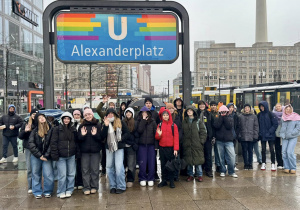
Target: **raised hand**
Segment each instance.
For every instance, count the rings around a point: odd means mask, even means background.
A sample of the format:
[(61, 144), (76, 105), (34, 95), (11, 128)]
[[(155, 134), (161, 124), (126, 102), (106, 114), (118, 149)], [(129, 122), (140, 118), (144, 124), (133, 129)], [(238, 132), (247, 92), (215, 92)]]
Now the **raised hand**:
[(108, 97), (106, 96), (104, 97), (103, 98), (103, 102), (104, 104), (108, 101)]
[(162, 134), (162, 130), (159, 128), (158, 127), (156, 131), (159, 135), (160, 137)]
[(105, 126), (108, 126), (110, 122), (109, 121), (107, 117), (104, 117), (104, 122)]
[(97, 128), (96, 127), (92, 127), (91, 133), (93, 134), (91, 135), (96, 135), (97, 133)]
[(32, 128), (28, 125), (26, 125), (25, 130), (25, 132), (29, 132), (31, 129)]
[(87, 131), (85, 126), (84, 125), (81, 129), (81, 133), (83, 137), (84, 136), (87, 134)]

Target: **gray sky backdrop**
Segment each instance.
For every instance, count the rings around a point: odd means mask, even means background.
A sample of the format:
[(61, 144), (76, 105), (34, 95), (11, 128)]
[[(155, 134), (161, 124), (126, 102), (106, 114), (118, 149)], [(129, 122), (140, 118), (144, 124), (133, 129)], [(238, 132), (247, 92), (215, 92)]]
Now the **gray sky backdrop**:
[[(187, 9), (190, 19), (190, 37), (191, 59), (191, 71), (194, 70), (194, 53), (193, 45), (194, 41), (215, 40), (216, 43), (236, 43), (236, 46), (242, 46), (246, 47), (251, 46), (255, 41), (255, 20), (256, 0), (176, 0)], [(283, 46), (292, 45), (300, 40), (300, 0), (267, 0), (268, 34), (268, 40), (277, 46), (285, 45)], [(170, 85), (172, 85), (172, 81), (181, 70), (181, 59), (178, 59), (176, 62), (170, 65), (152, 65), (152, 83), (155, 87), (155, 91), (159, 91), (162, 92), (163, 87), (167, 87), (167, 80), (170, 79)], [(44, 0), (44, 4), (45, 8), (49, 4), (55, 0)]]

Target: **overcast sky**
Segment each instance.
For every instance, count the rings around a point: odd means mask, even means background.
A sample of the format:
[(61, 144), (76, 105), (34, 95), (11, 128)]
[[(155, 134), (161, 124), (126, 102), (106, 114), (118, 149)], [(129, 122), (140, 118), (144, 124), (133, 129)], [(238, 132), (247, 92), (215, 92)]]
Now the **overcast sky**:
[[(194, 53), (193, 45), (194, 41), (215, 40), (216, 43), (236, 43), (236, 46), (250, 47), (255, 41), (255, 18), (256, 0), (176, 0), (185, 7), (189, 14), (190, 20), (190, 37), (191, 59), (191, 71), (194, 70)], [(275, 45), (280, 46), (294, 45), (295, 43), (300, 41), (300, 11), (299, 13), (300, 4), (300, 0), (267, 0), (268, 34), (268, 40)], [(152, 65), (152, 83), (155, 87), (155, 91), (162, 91), (163, 86), (166, 87), (168, 78), (170, 81), (170, 85), (172, 85), (172, 81), (181, 70), (181, 61), (179, 58), (176, 62), (170, 65)], [(54, 0), (44, 0), (44, 5), (45, 7), (50, 3)]]

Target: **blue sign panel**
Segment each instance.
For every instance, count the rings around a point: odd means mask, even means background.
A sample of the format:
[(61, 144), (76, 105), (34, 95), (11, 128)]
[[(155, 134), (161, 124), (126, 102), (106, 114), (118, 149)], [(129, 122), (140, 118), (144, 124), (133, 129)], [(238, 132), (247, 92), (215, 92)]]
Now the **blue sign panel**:
[(61, 62), (70, 63), (96, 63), (100, 62), (105, 63), (122, 63), (126, 62), (135, 63), (172, 63), (178, 58), (178, 24), (177, 17), (171, 13), (153, 14), (105, 14), (83, 13), (59, 13), (56, 17), (55, 25), (56, 33), (56, 56)]

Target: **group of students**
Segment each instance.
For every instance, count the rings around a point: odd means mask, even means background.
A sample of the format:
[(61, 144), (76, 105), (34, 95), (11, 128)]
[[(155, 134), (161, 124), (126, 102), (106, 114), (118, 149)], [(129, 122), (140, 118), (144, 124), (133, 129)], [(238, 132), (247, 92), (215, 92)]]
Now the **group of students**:
[[(176, 98), (173, 103), (168, 103), (157, 112), (153, 104), (152, 98), (145, 98), (144, 105), (137, 114), (126, 103), (122, 103), (118, 112), (115, 108), (115, 104), (110, 102), (107, 109), (103, 112), (103, 105), (110, 100), (106, 96), (96, 109), (102, 121), (96, 119), (93, 112), (88, 106), (84, 106), (83, 110), (76, 110), (72, 113), (66, 112), (61, 115), (60, 125), (54, 126), (47, 122), (46, 117), (36, 109), (32, 109), (28, 122), (23, 123), (18, 137), (23, 140), (26, 157), (28, 184), (28, 193), (33, 193), (36, 198), (50, 197), (53, 192), (54, 184), (53, 162), (55, 161), (58, 173), (57, 197), (62, 198), (70, 197), (75, 189), (82, 189), (85, 195), (96, 193), (99, 187), (99, 166), (101, 158), (102, 173), (107, 173), (111, 194), (121, 194), (134, 185), (136, 170), (136, 163), (139, 167), (138, 178), (140, 186), (153, 186), (157, 177), (157, 149), (159, 153), (159, 157), (161, 165), (161, 180), (157, 187), (168, 186), (173, 189), (180, 174), (187, 176), (186, 181), (203, 181), (203, 172), (209, 177), (213, 177), (213, 169), (212, 150), (214, 150), (216, 170), (221, 177), (225, 177), (227, 171), (229, 176), (237, 178), (236, 170), (235, 149), (237, 142), (241, 142), (244, 161), (244, 170), (253, 170), (253, 149), (255, 150), (258, 160), (262, 165), (261, 170), (266, 170), (266, 143), (268, 142), (271, 155), (271, 171), (276, 170), (274, 144), (276, 149), (276, 157), (279, 167), (287, 173), (296, 173), (296, 158), (294, 151), (300, 131), (300, 116), (294, 112), (291, 104), (283, 107), (279, 104), (276, 105), (273, 112), (269, 111), (269, 104), (263, 100), (259, 105), (260, 112), (257, 116), (254, 109), (247, 103), (240, 114), (236, 113), (234, 104), (230, 102), (227, 106), (211, 101), (209, 106), (204, 100), (198, 101), (198, 109), (191, 105), (185, 107), (182, 98)], [(185, 170), (169, 170), (167, 164), (176, 158), (184, 160), (187, 166)], [(258, 148), (258, 141), (261, 141), (262, 149), (262, 160)], [(42, 188), (42, 175), (44, 179)], [(14, 128), (16, 133), (19, 128)], [(102, 158), (99, 154), (102, 150)], [(14, 107), (10, 106), (9, 111)]]

